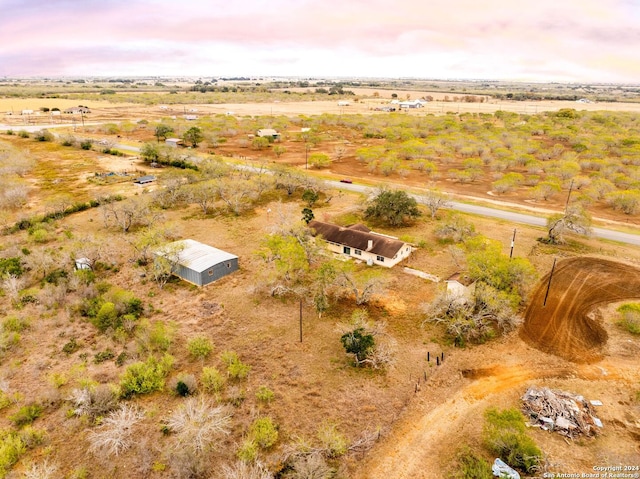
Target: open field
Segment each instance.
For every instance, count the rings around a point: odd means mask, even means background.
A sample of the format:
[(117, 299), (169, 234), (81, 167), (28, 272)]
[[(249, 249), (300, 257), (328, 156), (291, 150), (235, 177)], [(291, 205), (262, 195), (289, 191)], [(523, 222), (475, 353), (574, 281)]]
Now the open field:
[[(203, 289), (173, 279), (162, 288), (154, 281), (153, 264), (141, 261), (141, 243), (153, 229), (140, 224), (127, 232), (107, 222), (105, 204), (0, 236), (0, 258), (19, 258), (25, 269), (15, 294), (6, 281), (1, 284), (7, 308), (0, 312), (3, 328), (0, 376), (3, 394), (17, 396), (0, 411), (0, 425), (7, 430), (21, 430), (11, 418), (24, 406), (35, 403), (43, 409), (32, 425), (47, 437), (27, 450), (12, 468), (14, 476), (45, 460), (58, 466), (62, 478), (222, 477), (220, 466), (235, 462), (255, 419), (269, 416), (278, 427), (278, 442), (256, 453), (271, 470), (280, 470), (289, 451), (321, 447), (321, 426), (333, 426), (351, 444), (367, 434), (375, 439), (371, 448), (356, 449), (328, 460), (339, 479), (444, 478), (453, 473), (456, 449), (466, 443), (492, 461), (482, 442), (483, 413), (489, 406), (518, 408), (520, 395), (532, 384), (572, 391), (604, 403), (597, 411), (605, 426), (595, 438), (568, 441), (553, 433), (531, 428), (528, 432), (545, 453), (545, 471), (568, 473), (590, 472), (594, 465), (640, 464), (640, 374), (637, 367), (639, 339), (617, 326), (616, 303), (639, 298), (639, 248), (574, 236), (564, 246), (538, 243), (545, 230), (518, 225), (514, 256), (530, 261), (539, 278), (528, 300), (523, 327), (482, 344), (456, 348), (441, 326), (426, 322), (422, 306), (440, 294), (445, 286), (407, 274), (400, 269), (354, 267), (360, 275), (374, 274), (385, 282), (385, 291), (361, 307), (347, 294), (318, 316), (309, 295), (272, 297), (265, 286), (274, 276), (273, 263), (264, 260), (264, 240), (272, 231), (300, 224), (300, 211), (307, 205), (299, 189), (289, 196), (283, 189), (269, 189), (239, 214), (231, 214), (219, 198), (206, 214), (189, 194), (205, 173), (173, 168), (152, 168), (138, 157), (107, 155), (96, 142), (90, 150), (2, 134), (2, 147), (28, 156), (31, 166), (18, 179), (29, 186), (25, 205), (2, 211), (3, 227), (72, 203), (115, 195), (150, 204), (154, 225), (177, 238), (191, 238), (239, 255), (240, 270)], [(479, 198), (499, 206), (562, 211), (566, 197), (564, 193), (544, 201), (529, 199), (524, 188), (498, 195), (491, 191), (495, 171), (485, 163), (480, 176), (469, 184), (415, 170), (405, 176), (373, 170), (356, 157), (359, 148), (385, 145), (385, 138), (367, 138), (348, 122), (376, 125), (366, 102), (340, 108), (333, 102), (170, 106), (166, 111), (154, 106), (94, 104), (91, 119), (117, 124), (111, 133), (96, 125), (60, 133), (140, 146), (153, 141), (155, 120), (173, 124), (178, 136), (191, 124), (178, 119), (187, 109), (198, 109), (198, 124), (211, 135), (197, 148), (176, 150), (198, 164), (211, 156), (271, 165), (283, 164), (315, 177), (348, 178), (365, 184), (394, 183), (422, 189), (428, 182), (461, 197)], [(105, 457), (91, 449), (100, 420), (74, 413), (73, 390), (100, 385), (118, 386), (127, 368), (151, 355), (159, 358), (166, 352), (176, 359), (161, 390), (119, 401), (143, 410), (143, 418), (131, 428), (137, 440), (117, 456)], [(233, 411), (228, 435), (221, 435), (199, 460), (181, 454), (180, 434), (166, 429), (167, 419), (186, 402), (171, 385), (191, 374), (200, 386), (197, 396)], [(371, 224), (376, 230), (406, 239), (417, 247), (404, 265), (443, 279), (465, 267), (464, 246), (438, 237), (435, 230), (451, 220), (451, 213), (439, 211), (434, 219), (425, 216), (404, 229)], [(363, 308), (375, 324), (386, 324), (386, 332), (396, 343), (395, 364), (383, 371), (354, 367), (341, 344), (339, 326)], [(117, 298), (121, 288), (142, 301), (143, 312), (130, 331), (100, 331), (82, 311), (89, 297)], [(313, 209), (316, 219), (344, 224), (362, 220), (363, 196), (335, 189), (324, 191)], [(502, 254), (508, 255), (514, 226), (506, 222), (466, 216), (479, 234), (500, 243)], [(591, 214), (637, 232), (638, 215), (625, 215), (595, 201), (590, 206)], [(77, 284), (72, 259), (100, 251), (94, 283)], [(274, 125), (284, 134), (280, 142), (259, 150), (246, 145), (248, 133)], [(306, 154), (333, 151), (337, 145), (346, 149), (328, 168), (304, 171)], [(245, 379), (228, 376), (220, 353), (232, 350), (251, 368)], [(205, 392), (201, 377), (204, 366), (222, 370), (226, 384), (217, 393)], [(302, 122), (284, 117), (302, 115), (320, 139), (308, 152), (299, 135)], [(208, 339), (214, 351), (202, 360), (190, 356), (188, 343), (199, 336)], [(465, 168), (465, 157), (442, 151), (441, 171)], [(539, 307), (554, 257), (559, 257), (547, 306)], [(391, 129), (408, 118), (424, 116), (437, 101), (421, 111), (386, 117)], [(239, 188), (243, 181), (265, 181), (222, 170), (216, 173)], [(144, 174), (155, 174), (159, 179), (149, 186), (133, 185), (132, 178)], [(570, 150), (571, 141), (542, 138), (542, 150), (560, 143), (563, 153)], [(21, 322), (29, 323), (11, 343), (6, 327)], [(491, 117), (496, 138), (507, 138), (502, 120)], [(263, 385), (274, 393), (273, 400), (263, 401), (257, 395)], [(492, 107), (505, 111), (501, 105), (459, 103), (460, 108)], [(452, 116), (451, 121), (474, 126), (473, 118)], [(550, 101), (548, 109), (576, 108)], [(433, 357), (444, 354), (444, 362), (436, 367)], [(299, 337), (300, 303), (302, 307), (302, 343)], [(213, 146), (213, 132), (225, 141)], [(595, 150), (595, 139), (580, 138)], [(173, 204), (162, 193), (175, 192)], [(446, 113), (455, 104), (440, 102)], [(326, 120), (305, 117), (327, 113)], [(276, 157), (274, 145), (287, 148)], [(445, 137), (433, 128), (430, 138)], [(637, 165), (625, 164), (628, 173)]]

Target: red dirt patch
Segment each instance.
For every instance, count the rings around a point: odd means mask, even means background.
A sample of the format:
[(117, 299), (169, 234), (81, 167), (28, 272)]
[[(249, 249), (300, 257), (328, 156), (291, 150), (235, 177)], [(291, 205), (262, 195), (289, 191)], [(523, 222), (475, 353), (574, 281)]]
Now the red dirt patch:
[(608, 337), (607, 332), (590, 314), (596, 305), (640, 297), (640, 269), (628, 265), (602, 259), (580, 257), (564, 260), (558, 264), (553, 275), (546, 305), (544, 303), (549, 278), (549, 274), (542, 279), (533, 294), (525, 316), (524, 326), (521, 330), (521, 337), (534, 347), (543, 351), (577, 363), (591, 363), (602, 359), (604, 346)]

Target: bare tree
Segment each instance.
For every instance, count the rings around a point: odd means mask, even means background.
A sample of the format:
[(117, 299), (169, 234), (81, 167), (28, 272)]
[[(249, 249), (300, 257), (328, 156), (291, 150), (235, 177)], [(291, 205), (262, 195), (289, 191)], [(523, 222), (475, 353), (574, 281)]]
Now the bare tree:
[(569, 205), (563, 214), (557, 214), (549, 217), (547, 221), (548, 237), (548, 242), (552, 244), (559, 244), (564, 243), (564, 233), (571, 232), (584, 235), (589, 235), (591, 231), (591, 216), (579, 205)]
[(428, 189), (426, 193), (422, 197), (422, 201), (430, 212), (431, 218), (435, 218), (436, 214), (439, 209), (449, 207), (451, 204), (449, 195), (437, 189)]
[(340, 161), (345, 156), (347, 152), (347, 148), (343, 145), (336, 145), (334, 148), (333, 152), (333, 156), (335, 161)]
[(160, 219), (162, 215), (152, 211), (147, 200), (142, 198), (130, 198), (120, 202), (113, 202), (105, 204), (102, 208), (103, 219), (106, 227), (116, 227), (120, 229), (124, 232), (128, 232), (133, 228), (140, 226), (147, 226), (153, 224)]
[(10, 274), (2, 279), (2, 289), (13, 304), (17, 304), (19, 300), (19, 294), (24, 284), (24, 280), (16, 275)]
[(204, 215), (209, 214), (215, 202), (218, 198), (218, 192), (215, 184), (209, 181), (203, 181), (189, 186), (186, 195), (189, 201), (190, 201), (199, 205)]
[(172, 274), (176, 272), (179, 264), (181, 252), (184, 250), (184, 244), (181, 242), (173, 242), (175, 243), (166, 244), (158, 248), (153, 262), (152, 271), (153, 276), (160, 288), (163, 288), (170, 278)]
[(338, 274), (336, 278), (336, 285), (343, 290), (337, 294), (341, 296), (352, 294), (357, 305), (363, 305), (369, 303), (375, 295), (384, 293), (385, 289), (385, 282), (383, 278), (379, 276), (371, 274), (359, 275), (347, 268), (343, 268)]

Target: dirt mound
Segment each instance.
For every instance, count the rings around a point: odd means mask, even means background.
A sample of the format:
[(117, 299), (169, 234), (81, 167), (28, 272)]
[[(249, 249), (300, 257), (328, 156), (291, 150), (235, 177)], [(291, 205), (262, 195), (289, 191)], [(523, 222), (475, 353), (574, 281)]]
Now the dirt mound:
[(607, 332), (590, 314), (596, 305), (628, 299), (640, 298), (640, 270), (628, 265), (602, 259), (581, 257), (563, 260), (557, 264), (552, 278), (546, 305), (544, 303), (549, 277), (545, 276), (540, 282), (532, 296), (530, 304), (525, 314), (525, 321), (521, 333), (523, 339), (536, 348), (574, 362), (587, 363), (601, 359), (603, 347), (607, 340)]

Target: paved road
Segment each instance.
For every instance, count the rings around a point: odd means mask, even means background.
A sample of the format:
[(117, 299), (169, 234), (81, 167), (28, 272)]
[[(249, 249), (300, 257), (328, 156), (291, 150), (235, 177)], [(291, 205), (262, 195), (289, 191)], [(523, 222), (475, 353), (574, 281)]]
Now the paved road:
[[(483, 206), (451, 201), (449, 208), (461, 212), (518, 223), (535, 226), (546, 226), (546, 217), (542, 217), (533, 215), (501, 210)], [(640, 246), (640, 235), (616, 231), (603, 228), (592, 228), (594, 237)], [(339, 181), (325, 180), (326, 184), (331, 187), (361, 193), (366, 193), (373, 188), (363, 185), (343, 183)], [(136, 153), (140, 151), (138, 147), (121, 144), (115, 144), (115, 148)], [(419, 195), (413, 194), (412, 196), (420, 203), (424, 203), (424, 198)], [(253, 169), (250, 165), (243, 165), (242, 168)], [(393, 185), (400, 187), (402, 185)]]
[[(546, 217), (536, 216), (535, 215), (501, 210), (483, 206), (451, 201), (449, 208), (458, 211), (518, 223), (535, 226), (546, 226)], [(640, 246), (640, 235), (616, 231), (603, 228), (592, 228), (594, 237)], [(333, 187), (360, 193), (367, 193), (372, 188), (362, 185), (342, 183), (338, 181), (331, 181), (327, 180), (326, 183)], [(419, 195), (413, 195), (418, 203), (424, 203), (424, 198)]]

